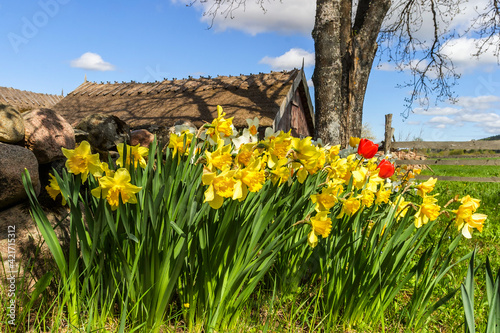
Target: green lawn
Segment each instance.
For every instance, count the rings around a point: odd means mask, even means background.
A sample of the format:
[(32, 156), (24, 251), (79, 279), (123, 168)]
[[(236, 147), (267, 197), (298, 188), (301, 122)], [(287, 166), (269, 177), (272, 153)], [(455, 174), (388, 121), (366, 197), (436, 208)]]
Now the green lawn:
[[(453, 181), (438, 181), (434, 191), (439, 194), (439, 205), (445, 205), (447, 201), (457, 195), (461, 197), (468, 195), (481, 200), (481, 205), (478, 212), (489, 216), (481, 233), (475, 231), (472, 239), (462, 242), (460, 250), (461, 254), (477, 248), (476, 266), (485, 262), (487, 255), (491, 262), (493, 270), (498, 271), (500, 267), (500, 219), (499, 215), (500, 205), (500, 183), (457, 182)], [(483, 177), (500, 176), (500, 166), (448, 166), (438, 165), (432, 167), (432, 170), (423, 170), (422, 175), (434, 175), (468, 177)], [(437, 331), (440, 326), (453, 330), (453, 324), (463, 320), (461, 297), (458, 293), (453, 300), (433, 316), (434, 330), (430, 331)], [(484, 266), (480, 266), (476, 278), (476, 295), (475, 300), (478, 331), (485, 331), (485, 324), (488, 316), (485, 293)], [(449, 280), (451, 284), (463, 282), (465, 275), (464, 264), (455, 270)]]
[(500, 176), (500, 166), (481, 166), (459, 165), (436, 165), (422, 171), (422, 174), (429, 175), (453, 176), (466, 177), (496, 177)]

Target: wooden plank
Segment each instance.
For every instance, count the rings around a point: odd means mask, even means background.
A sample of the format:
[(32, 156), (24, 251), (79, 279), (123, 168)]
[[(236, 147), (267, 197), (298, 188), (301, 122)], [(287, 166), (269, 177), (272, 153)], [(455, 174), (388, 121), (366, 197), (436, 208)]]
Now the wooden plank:
[(133, 83), (122, 83), (120, 87), (119, 87), (110, 95), (114, 96), (119, 92), (124, 89), (125, 89), (131, 85)]
[(464, 160), (471, 159), (489, 159), (500, 158), (500, 154), (493, 153), (489, 153), (481, 154), (477, 153), (477, 155), (447, 155), (435, 157), (432, 156), (426, 157), (430, 159), (458, 159), (456, 160), (462, 159), (466, 159)]
[[(31, 102), (34, 107), (35, 104), (36, 98), (37, 97), (32, 95), (32, 94), (26, 94), (26, 98)], [(38, 104), (40, 105), (39, 102)]]
[(465, 141), (461, 142), (439, 141), (414, 141), (392, 142), (390, 147), (395, 148), (422, 149), (465, 149), (469, 150), (473, 149), (480, 150), (478, 149), (493, 150), (500, 150), (500, 140), (487, 141), (485, 140), (480, 140), (476, 141)]
[(486, 166), (491, 165), (495, 166), (500, 165), (500, 159), (474, 159), (468, 160), (462, 159), (458, 160), (450, 159), (428, 159), (426, 160), (396, 160), (396, 164), (400, 165), (404, 164), (413, 165), (471, 165)]
[(89, 86), (93, 84), (92, 82), (88, 81), (86, 82), (85, 82), (78, 87), (77, 88), (73, 93), (73, 96), (76, 96), (77, 94), (83, 92), (81, 91), (85, 89)]
[[(102, 95), (105, 96), (111, 93), (111, 94), (115, 92), (116, 91), (118, 91), (123, 88), (124, 83), (120, 84), (115, 84), (117, 83), (111, 85), (114, 86), (109, 90), (103, 93)], [(113, 94), (112, 96), (114, 96)]]
[(384, 148), (384, 154), (389, 154), (391, 150), (392, 140), (392, 114), (386, 114), (385, 117), (385, 129)]
[(440, 181), (450, 181), (471, 182), (500, 182), (500, 177), (462, 177), (450, 176), (428, 175), (417, 175), (416, 174), (415, 179), (420, 180), (427, 180), (432, 177), (432, 178), (436, 178)]

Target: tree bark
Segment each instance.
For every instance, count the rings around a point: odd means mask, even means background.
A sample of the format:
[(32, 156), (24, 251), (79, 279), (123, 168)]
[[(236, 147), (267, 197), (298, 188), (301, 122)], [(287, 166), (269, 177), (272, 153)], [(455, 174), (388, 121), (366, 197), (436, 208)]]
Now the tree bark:
[(316, 136), (320, 138), (326, 143), (335, 143), (340, 142), (341, 129), (340, 118), (343, 109), (342, 102), (342, 69), (341, 54), (340, 33), (341, 19), (340, 4), (341, 0), (317, 0), (315, 24), (312, 34), (315, 44), (315, 67), (313, 75), (313, 81), (315, 89), (315, 114)]
[(316, 61), (313, 79), (315, 90), (316, 121), (317, 135), (324, 143), (339, 144), (345, 148), (351, 136), (359, 137), (361, 134), (364, 97), (370, 73), (377, 50), (377, 38), (383, 21), (391, 5), (391, 0), (360, 0), (358, 4), (354, 22), (352, 22), (352, 2), (344, 0), (317, 0), (317, 7), (315, 25), (312, 35), (315, 42), (315, 51)]

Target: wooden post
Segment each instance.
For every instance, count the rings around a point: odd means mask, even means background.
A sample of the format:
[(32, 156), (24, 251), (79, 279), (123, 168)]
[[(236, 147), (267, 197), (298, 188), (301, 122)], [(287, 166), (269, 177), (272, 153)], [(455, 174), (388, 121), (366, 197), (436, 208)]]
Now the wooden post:
[(384, 147), (384, 151), (385, 155), (390, 153), (392, 138), (394, 130), (392, 127), (392, 114), (389, 114), (385, 115), (385, 132)]

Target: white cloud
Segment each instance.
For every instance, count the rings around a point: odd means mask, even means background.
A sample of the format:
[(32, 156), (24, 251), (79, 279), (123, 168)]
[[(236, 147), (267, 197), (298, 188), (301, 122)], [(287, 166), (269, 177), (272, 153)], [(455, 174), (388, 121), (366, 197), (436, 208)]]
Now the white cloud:
[(432, 107), (427, 109), (423, 108), (416, 108), (412, 111), (416, 114), (425, 115), (432, 116), (430, 115), (441, 116), (457, 114), (461, 110), (453, 107)]
[[(491, 70), (492, 67), (498, 65), (498, 59), (494, 52), (496, 47), (492, 47), (486, 50), (482, 54), (477, 57), (473, 56), (478, 52), (478, 45), (485, 41), (484, 40), (464, 37), (456, 39), (453, 39), (444, 44), (441, 51), (451, 59), (459, 72), (469, 72), (474, 69), (481, 67), (487, 70)], [(492, 41), (496, 46), (500, 42), (500, 38), (498, 36)]]
[(459, 97), (457, 103), (452, 106), (442, 107), (434, 107), (427, 110), (420, 108), (413, 110), (419, 116), (433, 116), (425, 122), (429, 126), (440, 129), (444, 128), (455, 129), (466, 125), (473, 126), (481, 131), (481, 133), (492, 133), (496, 134), (500, 133), (500, 97), (492, 95), (475, 96), (465, 96)]
[(115, 70), (115, 66), (110, 63), (104, 61), (100, 55), (95, 53), (90, 52), (86, 52), (78, 58), (71, 61), (70, 63), (71, 67), (80, 68), (89, 70), (104, 71), (110, 71)]
[[(479, 69), (490, 72), (498, 68), (498, 58), (495, 54), (500, 43), (500, 36), (493, 37), (483, 52), (478, 58), (473, 56), (478, 52), (478, 48), (485, 40), (472, 37), (478, 35), (479, 26), (470, 26), (475, 22), (481, 22), (476, 20), (480, 14), (484, 14), (486, 9), (491, 7), (491, 0), (469, 0), (467, 1), (444, 1), (436, 3), (435, 11), (438, 15), (437, 27), (439, 36), (446, 36), (452, 38), (442, 45), (441, 49), (442, 53), (450, 58), (455, 66), (457, 73), (461, 74), (470, 72)], [(434, 39), (435, 29), (431, 7), (426, 1), (414, 3), (412, 17), (414, 24), (410, 26), (412, 37), (421, 44), (416, 45), (416, 52), (424, 50), (431, 46)], [(384, 27), (401, 22), (401, 12), (407, 9), (407, 1), (394, 1), (391, 10), (384, 23)], [(391, 70), (393, 67), (382, 64), (381, 70)], [(436, 77), (438, 73), (430, 72), (430, 77)], [(398, 39), (392, 41), (397, 44)], [(452, 36), (463, 36), (458, 38)]]
[(486, 124), (494, 122), (500, 122), (500, 116), (495, 113), (472, 113), (468, 114), (463, 114), (456, 118), (460, 121), (470, 122), (481, 123)]
[(407, 121), (407, 124), (410, 125), (420, 125), (421, 123), (421, 121)]
[(500, 121), (496, 120), (498, 121), (490, 122), (482, 124), (482, 127), (486, 132), (495, 134), (499, 134), (500, 132)]
[[(299, 33), (309, 35), (313, 29), (315, 16), (316, 4), (316, 0), (308, 0), (264, 1), (263, 8), (255, 1), (248, 0), (231, 12), (227, 12), (227, 6), (223, 6), (216, 16), (213, 22), (213, 26), (216, 31), (224, 31), (228, 29), (232, 29), (241, 30), (252, 35), (271, 31), (286, 34)], [(217, 0), (209, 0), (205, 1), (198, 1), (193, 5), (204, 13), (211, 10)], [(212, 26), (212, 16), (207, 15), (203, 15), (201, 21), (206, 23)], [(174, 3), (180, 3), (189, 4), (193, 0), (170, 0)]]
[[(488, 7), (489, 0), (469, 0), (460, 2), (452, 1), (444, 1), (436, 3), (436, 7), (434, 9), (438, 15), (438, 20), (437, 24), (439, 34), (447, 33), (453, 30), (459, 34), (464, 34), (470, 27), (471, 23), (483, 9)], [(433, 20), (433, 14), (431, 9), (430, 2), (414, 2), (412, 17), (414, 23), (411, 28), (413, 27), (412, 36), (428, 46), (434, 37), (435, 28)], [(402, 11), (407, 9), (408, 1), (393, 1), (390, 14), (384, 22), (384, 27), (401, 21)]]
[(482, 96), (473, 97), (467, 96), (463, 96), (458, 98), (457, 104), (463, 107), (468, 109), (483, 110), (487, 110), (496, 107), (500, 107), (500, 97), (491, 95), (486, 95)]
[(314, 66), (315, 60), (314, 54), (299, 48), (293, 48), (288, 51), (282, 55), (277, 57), (272, 57), (266, 56), (259, 61), (259, 63), (264, 64), (270, 65), (272, 69), (279, 70), (289, 70), (295, 68), (301, 68), (303, 60), (304, 62), (304, 67)]
[(431, 118), (428, 122), (428, 123), (435, 124), (455, 124), (456, 122), (457, 121), (453, 119), (445, 116), (438, 116)]

